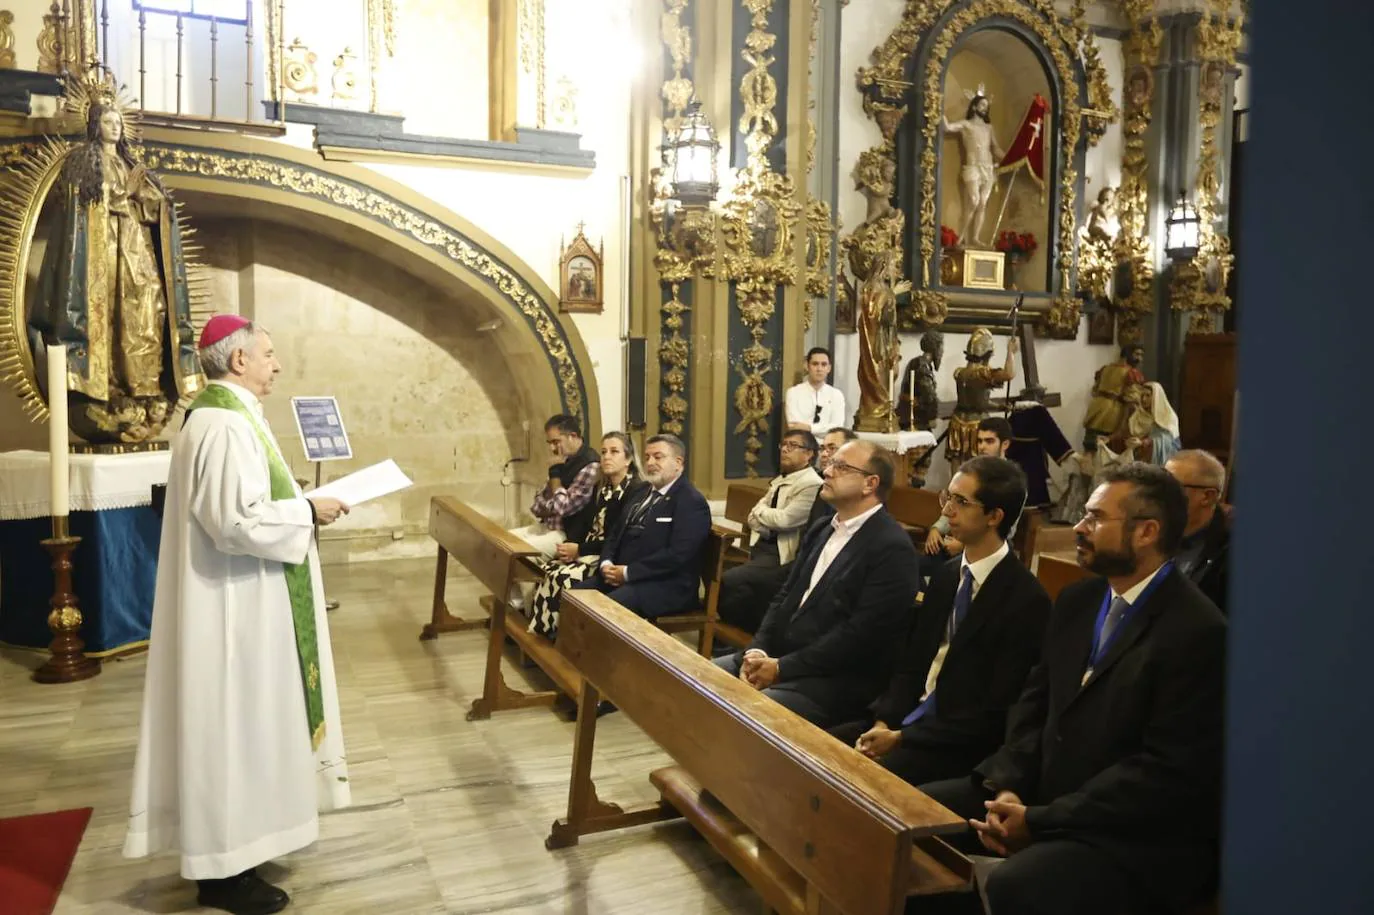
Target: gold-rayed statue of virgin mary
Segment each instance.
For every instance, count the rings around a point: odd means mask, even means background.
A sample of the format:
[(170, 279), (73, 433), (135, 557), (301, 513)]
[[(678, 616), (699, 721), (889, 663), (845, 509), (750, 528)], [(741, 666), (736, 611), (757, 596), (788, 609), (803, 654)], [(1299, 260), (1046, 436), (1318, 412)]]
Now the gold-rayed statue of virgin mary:
[[(50, 140), (22, 165), (4, 195), (11, 199), (28, 195), (21, 232), (37, 246), (45, 242), (36, 277), (28, 264), (15, 264), (28, 281), (4, 305), (26, 312), (22, 333), (28, 357), (25, 382), (36, 388), (45, 385), (47, 344), (66, 346), (69, 420), (72, 431), (93, 445), (145, 443), (159, 437), (180, 398), (195, 393), (204, 383), (197, 362), (187, 259), (176, 208), (160, 180), (143, 162), (136, 134), (136, 112), (122, 104), (109, 71), (94, 66), (85, 80), (73, 86), (66, 107), (82, 136), (78, 141)], [(47, 391), (20, 391), (21, 395), (38, 393), (47, 401)], [(21, 238), (20, 251), (32, 247)]]

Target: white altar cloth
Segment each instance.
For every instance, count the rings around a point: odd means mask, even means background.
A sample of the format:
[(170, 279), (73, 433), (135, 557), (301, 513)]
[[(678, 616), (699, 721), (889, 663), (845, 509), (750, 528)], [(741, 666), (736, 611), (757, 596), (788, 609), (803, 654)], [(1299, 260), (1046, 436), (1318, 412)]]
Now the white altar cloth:
[(914, 448), (925, 447), (933, 447), (936, 443), (936, 437), (930, 431), (922, 430), (912, 430), (893, 433), (857, 432), (858, 437), (862, 440), (869, 441), (894, 452), (901, 454)]
[[(95, 511), (151, 505), (151, 489), (154, 484), (165, 485), (169, 475), (170, 451), (115, 455), (87, 454), (70, 454), (70, 511)], [(51, 512), (49, 492), (50, 456), (46, 451), (20, 450), (0, 453), (0, 522), (49, 516)]]

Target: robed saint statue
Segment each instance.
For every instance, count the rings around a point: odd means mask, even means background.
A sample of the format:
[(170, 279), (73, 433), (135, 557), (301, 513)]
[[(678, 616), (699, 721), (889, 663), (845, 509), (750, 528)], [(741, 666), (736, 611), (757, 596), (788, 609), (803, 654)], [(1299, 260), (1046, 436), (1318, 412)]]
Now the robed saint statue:
[(32, 298), (27, 323), (35, 359), (45, 352), (44, 343), (66, 345), (71, 430), (90, 443), (139, 443), (158, 437), (179, 399), (204, 387), (196, 355), (186, 260), (175, 207), (161, 181), (141, 162), (111, 81), (105, 77), (87, 85), (84, 140), (68, 150), (48, 204), (53, 212), (37, 295)]

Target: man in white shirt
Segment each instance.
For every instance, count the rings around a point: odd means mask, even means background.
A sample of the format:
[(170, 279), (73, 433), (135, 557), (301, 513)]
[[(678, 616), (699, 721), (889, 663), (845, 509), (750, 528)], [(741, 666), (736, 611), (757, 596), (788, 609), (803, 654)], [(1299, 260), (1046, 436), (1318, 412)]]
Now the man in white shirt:
[(829, 351), (820, 347), (814, 347), (807, 354), (807, 379), (786, 390), (784, 397), (784, 414), (786, 429), (806, 429), (818, 438), (834, 427), (848, 426), (843, 395), (838, 389), (826, 383), (831, 371), (832, 361)]
[(905, 529), (882, 507), (896, 472), (891, 454), (870, 442), (860, 440), (841, 447), (826, 470), (820, 496), (837, 510), (830, 524), (820, 524), (807, 535), (785, 583), (774, 598), (749, 649), (717, 659), (719, 665), (814, 724), (827, 727), (856, 718), (886, 685), (911, 620), (918, 583), (915, 550)]

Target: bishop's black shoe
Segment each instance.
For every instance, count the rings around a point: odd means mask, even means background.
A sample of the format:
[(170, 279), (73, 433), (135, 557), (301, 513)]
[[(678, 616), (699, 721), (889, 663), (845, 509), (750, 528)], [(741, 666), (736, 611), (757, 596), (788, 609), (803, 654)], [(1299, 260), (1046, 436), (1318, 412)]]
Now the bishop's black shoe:
[(260, 878), (251, 869), (233, 877), (198, 881), (198, 902), (200, 906), (219, 909), (235, 915), (269, 915), (282, 911), (290, 903), (290, 898), (286, 892)]

